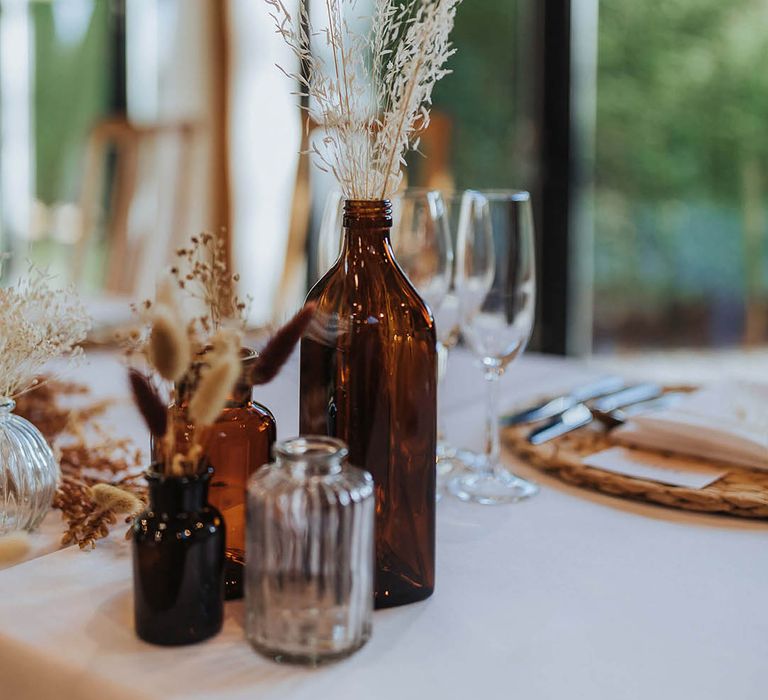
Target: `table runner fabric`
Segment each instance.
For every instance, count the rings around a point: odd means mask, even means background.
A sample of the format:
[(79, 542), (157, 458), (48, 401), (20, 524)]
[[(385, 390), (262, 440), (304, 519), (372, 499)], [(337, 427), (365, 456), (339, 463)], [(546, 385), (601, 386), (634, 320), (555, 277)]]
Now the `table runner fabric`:
[[(262, 699), (459, 698), (508, 699), (582, 698), (620, 700), (738, 697), (742, 700), (763, 699), (762, 674), (768, 651), (768, 615), (762, 602), (768, 586), (768, 564), (764, 554), (767, 525), (672, 513), (571, 490), (543, 477), (543, 492), (527, 503), (490, 509), (443, 499), (439, 507), (437, 588), (434, 597), (424, 603), (375, 613), (373, 640), (350, 660), (317, 670), (280, 666), (255, 655), (242, 637), (243, 603), (227, 603), (224, 632), (210, 641), (184, 648), (157, 648), (141, 642), (133, 634), (130, 549), (117, 532), (90, 554), (69, 547), (0, 572), (0, 698), (12, 700), (83, 700)], [(483, 440), (479, 370), (458, 353), (451, 365), (452, 383), (446, 390), (448, 436), (458, 443), (478, 448)], [(584, 379), (580, 365), (530, 356), (509, 372), (502, 391), (509, 405)], [(283, 438), (295, 431), (296, 366), (266, 390), (264, 399), (277, 414)], [(114, 362), (108, 383), (119, 373)]]

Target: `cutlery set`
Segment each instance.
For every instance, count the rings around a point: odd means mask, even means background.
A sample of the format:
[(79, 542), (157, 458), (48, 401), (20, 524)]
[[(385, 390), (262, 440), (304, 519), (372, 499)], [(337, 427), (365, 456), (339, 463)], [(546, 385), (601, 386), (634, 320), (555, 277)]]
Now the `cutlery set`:
[(568, 393), (516, 413), (502, 416), (500, 423), (504, 427), (526, 424), (541, 423), (532, 429), (527, 438), (531, 444), (538, 445), (583, 427), (597, 420), (609, 427), (619, 426), (635, 415), (672, 406), (685, 395), (677, 392), (664, 394), (662, 387), (654, 383), (642, 383), (628, 386), (622, 378), (615, 376), (606, 376), (577, 388)]

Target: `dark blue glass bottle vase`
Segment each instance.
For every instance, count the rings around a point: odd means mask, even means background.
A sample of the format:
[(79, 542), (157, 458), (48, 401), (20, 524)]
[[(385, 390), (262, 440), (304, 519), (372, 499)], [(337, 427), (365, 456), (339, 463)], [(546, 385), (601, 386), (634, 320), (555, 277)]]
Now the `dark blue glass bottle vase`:
[(146, 475), (149, 487), (149, 507), (136, 518), (132, 529), (133, 545), (134, 608), (136, 633), (142, 640), (159, 645), (180, 645), (198, 642), (215, 635), (221, 629), (223, 617), (225, 547), (225, 525), (220, 512), (208, 503), (208, 489), (213, 469), (209, 468), (200, 474), (180, 477), (162, 475), (150, 469)]

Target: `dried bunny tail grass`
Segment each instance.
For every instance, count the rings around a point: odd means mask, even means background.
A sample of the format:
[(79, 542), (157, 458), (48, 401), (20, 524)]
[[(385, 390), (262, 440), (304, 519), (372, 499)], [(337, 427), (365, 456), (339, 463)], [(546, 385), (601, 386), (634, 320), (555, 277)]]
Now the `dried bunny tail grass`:
[(188, 453), (176, 453), (170, 461), (170, 469), (168, 473), (172, 476), (179, 477), (193, 475), (200, 471), (201, 461), (203, 457), (203, 449), (200, 444), (196, 443), (189, 448)]
[(101, 508), (119, 514), (133, 515), (141, 511), (144, 507), (143, 502), (135, 495), (125, 490), (113, 485), (105, 483), (100, 483), (93, 485), (90, 489), (90, 494), (93, 501)]
[(209, 367), (204, 368), (197, 388), (189, 403), (188, 410), (188, 416), (196, 428), (213, 424), (225, 406), (228, 398), (241, 372), (241, 363), (238, 355), (231, 352), (217, 356)]
[(72, 363), (83, 357), (82, 343), (91, 327), (91, 320), (73, 288), (63, 289), (51, 289), (49, 285), (53, 277), (30, 264), (25, 276), (14, 285), (0, 289), (0, 392), (0, 396), (17, 396), (38, 386), (37, 378), (43, 366), (51, 360), (59, 358)]
[(296, 344), (302, 336), (314, 315), (317, 306), (313, 303), (308, 303), (287, 323), (278, 330), (262, 349), (253, 367), (249, 379), (253, 385), (265, 384), (272, 380), (278, 373), (290, 356)]
[(212, 361), (219, 357), (231, 355), (238, 356), (242, 343), (242, 333), (238, 330), (233, 328), (221, 327), (210, 340), (211, 349), (206, 354), (207, 360)]
[(134, 400), (151, 434), (158, 439), (162, 439), (167, 432), (168, 418), (167, 407), (147, 378), (136, 369), (129, 369), (129, 378)]
[(191, 348), (184, 324), (179, 319), (177, 315), (167, 306), (157, 305), (154, 309), (152, 327), (148, 344), (148, 359), (150, 363), (164, 379), (174, 382), (181, 378), (188, 368), (191, 358)]

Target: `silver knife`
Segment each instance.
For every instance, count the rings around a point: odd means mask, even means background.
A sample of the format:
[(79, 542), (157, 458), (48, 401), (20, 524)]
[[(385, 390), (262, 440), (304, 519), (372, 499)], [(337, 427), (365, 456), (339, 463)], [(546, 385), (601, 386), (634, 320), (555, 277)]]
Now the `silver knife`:
[(597, 412), (606, 413), (635, 404), (659, 398), (663, 394), (663, 390), (661, 386), (651, 383), (644, 383), (635, 385), (596, 400), (590, 406)]
[(559, 415), (568, 409), (585, 401), (604, 396), (623, 389), (626, 385), (625, 381), (620, 377), (616, 376), (606, 376), (576, 389), (567, 394), (552, 399), (514, 414), (508, 414), (501, 417), (500, 424), (504, 427), (543, 420)]
[(538, 445), (577, 429), (586, 425), (592, 421), (593, 417), (589, 408), (584, 403), (580, 403), (575, 406), (569, 408), (562, 413), (545, 424), (534, 430), (528, 435), (528, 441), (534, 445)]
[[(590, 423), (594, 417), (592, 411), (584, 402), (570, 408), (540, 427), (533, 430), (528, 436), (528, 440), (531, 444), (538, 445), (582, 427)], [(593, 402), (592, 407), (596, 414), (604, 414), (642, 402), (660, 397), (663, 392), (662, 388), (655, 384), (639, 384), (599, 399)]]

